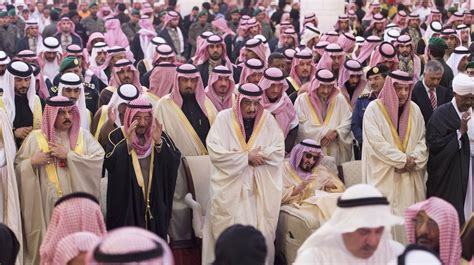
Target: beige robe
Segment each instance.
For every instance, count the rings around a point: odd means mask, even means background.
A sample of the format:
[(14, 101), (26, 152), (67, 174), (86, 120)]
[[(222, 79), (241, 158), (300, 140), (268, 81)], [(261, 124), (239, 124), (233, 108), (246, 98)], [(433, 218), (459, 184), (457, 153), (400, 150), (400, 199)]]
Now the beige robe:
[[(259, 123), (254, 125), (252, 135), (247, 144), (239, 125), (234, 109), (228, 109), (220, 112), (207, 137), (207, 144), (212, 165), (211, 170), (211, 185), (210, 189), (211, 195), (210, 207), (206, 215), (203, 234), (203, 264), (208, 264), (214, 260), (214, 244), (220, 234), (228, 227), (235, 224), (252, 225), (262, 232), (266, 240), (268, 252), (267, 257), (267, 264), (273, 264), (275, 234), (279, 215), (282, 187), (282, 168), (284, 156), (284, 136), (273, 116), (265, 109)], [(265, 165), (254, 167), (248, 164), (249, 151), (261, 147), (261, 153), (270, 158)]]
[[(426, 189), (424, 177), (426, 173), (426, 166), (428, 158), (428, 151), (425, 142), (425, 126), (422, 114), (418, 106), (412, 102), (406, 139), (400, 140), (397, 132), (383, 106), (379, 100), (375, 100), (370, 103), (365, 112), (363, 122), (362, 177), (362, 182), (370, 184), (374, 186), (386, 196), (395, 215), (403, 216), (404, 210), (409, 206), (425, 199)], [(403, 173), (396, 173), (394, 169), (401, 169), (405, 166), (407, 155), (411, 155), (416, 157), (416, 170), (411, 172)], [(402, 226), (396, 226), (393, 232), (394, 239), (402, 243), (407, 243), (406, 235)]]
[[(163, 130), (169, 135), (183, 156), (194, 156), (207, 155), (207, 150), (205, 146), (201, 141), (199, 137), (179, 106), (174, 102), (170, 95), (166, 95), (160, 99), (155, 109), (154, 115), (163, 126)], [(187, 183), (183, 166), (180, 163), (176, 184), (173, 202), (173, 208), (170, 228), (172, 232), (173, 239), (178, 241), (191, 239), (192, 234), (191, 223), (191, 209), (184, 203), (184, 197), (188, 192)], [(209, 123), (212, 125), (217, 112), (211, 101), (206, 97), (205, 105), (208, 115)]]
[(18, 255), (16, 263), (18, 265), (23, 264), (23, 239), (21, 221), (20, 205), (17, 181), (15, 173), (14, 166), (16, 151), (16, 146), (9, 121), (6, 113), (2, 110), (0, 110), (0, 151), (1, 155), (0, 170), (0, 222), (3, 223), (13, 231), (20, 245), (20, 249)]
[[(292, 196), (294, 190), (302, 181), (288, 161), (286, 161), (283, 167), (283, 181), (282, 204), (301, 204), (301, 202), (315, 195), (316, 191), (323, 190), (327, 192), (334, 193), (342, 193), (345, 189), (344, 184), (323, 165), (319, 165), (313, 169), (312, 173), (317, 175), (316, 180), (309, 184), (304, 191), (301, 192), (296, 195)], [(324, 185), (329, 182), (333, 184), (336, 188), (329, 188)]]
[(337, 165), (339, 165), (352, 159), (352, 144), (353, 138), (351, 130), (351, 117), (352, 115), (350, 106), (344, 96), (340, 93), (335, 97), (329, 105), (327, 113), (324, 122), (321, 123), (311, 102), (308, 93), (302, 93), (295, 101), (295, 108), (299, 121), (299, 125), (297, 139), (297, 143), (305, 139), (312, 139), (319, 143), (320, 143), (329, 130), (334, 129), (337, 131), (338, 136), (336, 140), (326, 147), (322, 147), (323, 153), (326, 155), (334, 157)]
[[(48, 226), (55, 202), (59, 199), (60, 195), (56, 187), (49, 179), (44, 166), (37, 168), (33, 168), (31, 164), (31, 156), (40, 150), (36, 135), (42, 132), (39, 130), (34, 130), (26, 139), (18, 152), (16, 159), (16, 171), (18, 180), (21, 209), (23, 224), (25, 264), (39, 264), (40, 257), (39, 252), (40, 244)], [(81, 129), (80, 128), (83, 139), (83, 154), (79, 154), (74, 151), (70, 150), (68, 133), (58, 133), (56, 136), (56, 142), (67, 148), (68, 152), (67, 157), (67, 167), (62, 168), (56, 165), (56, 170), (62, 194), (65, 195), (73, 192), (82, 191), (90, 193), (100, 199), (100, 184), (104, 155), (104, 150), (88, 131)]]

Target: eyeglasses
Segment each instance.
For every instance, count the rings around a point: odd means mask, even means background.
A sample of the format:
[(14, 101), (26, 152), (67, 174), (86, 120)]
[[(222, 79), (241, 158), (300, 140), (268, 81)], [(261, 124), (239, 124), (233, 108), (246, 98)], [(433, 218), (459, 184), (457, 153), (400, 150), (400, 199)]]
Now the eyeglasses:
[(304, 156), (306, 159), (312, 159), (316, 160), (319, 159), (319, 154), (315, 155), (314, 155), (310, 153), (305, 153)]

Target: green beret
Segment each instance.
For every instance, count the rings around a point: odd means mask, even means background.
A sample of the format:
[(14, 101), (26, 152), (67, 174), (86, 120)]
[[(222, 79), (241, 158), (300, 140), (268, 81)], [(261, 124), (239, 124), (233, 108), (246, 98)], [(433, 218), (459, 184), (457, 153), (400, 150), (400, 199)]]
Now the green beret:
[(466, 66), (465, 68), (466, 70), (470, 68), (474, 68), (474, 61), (470, 61)]
[(434, 38), (430, 38), (429, 42), (429, 46), (432, 47), (445, 50), (446, 49), (448, 49), (448, 47), (445, 41), (441, 38), (436, 37)]
[(62, 73), (67, 70), (79, 66), (79, 62), (77, 58), (72, 56), (67, 56), (67, 57), (63, 59), (62, 63), (61, 63), (59, 71)]
[(8, 15), (9, 14), (5, 11), (1, 11), (3, 12), (0, 12), (0, 17), (7, 17)]
[(54, 8), (50, 11), (53, 12), (54, 12), (58, 14), (61, 14), (62, 10), (58, 8)]
[(208, 15), (208, 12), (205, 10), (203, 10), (198, 13), (198, 17), (205, 16), (203, 15)]
[(8, 11), (8, 16), (15, 16), (16, 14), (16, 13), (15, 9), (12, 9)]
[(132, 9), (132, 10), (131, 14), (134, 15), (140, 15), (140, 10), (136, 9)]
[(261, 9), (257, 8), (254, 10), (253, 16), (257, 16), (259, 13), (263, 12)]
[(457, 8), (453, 6), (452, 6), (448, 8), (447, 11), (447, 12), (454, 13), (457, 11)]
[(366, 74), (366, 78), (370, 78), (369, 77), (374, 75), (381, 74), (384, 76), (386, 76), (387, 75), (389, 70), (387, 66), (383, 64), (379, 64), (379, 65), (373, 67), (368, 70)]
[(230, 12), (231, 14), (236, 13), (240, 13), (240, 12), (239, 8), (235, 8)]
[(159, 17), (162, 17), (166, 15), (167, 13), (168, 12), (164, 10), (159, 13)]
[(92, 1), (88, 6), (88, 8), (91, 8), (98, 5), (97, 4), (95, 1)]

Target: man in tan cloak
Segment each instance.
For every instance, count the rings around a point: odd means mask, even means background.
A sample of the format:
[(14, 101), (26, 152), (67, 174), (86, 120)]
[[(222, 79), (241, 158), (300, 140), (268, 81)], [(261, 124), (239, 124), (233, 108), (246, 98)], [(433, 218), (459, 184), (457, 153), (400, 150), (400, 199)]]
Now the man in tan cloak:
[(100, 183), (104, 154), (104, 150), (88, 131), (81, 128), (79, 110), (67, 97), (57, 96), (48, 100), (45, 110), (41, 130), (34, 130), (25, 140), (18, 152), (15, 163), (19, 189), (21, 211), (23, 223), (25, 264), (39, 264), (39, 248), (44, 234), (49, 223), (54, 203), (61, 197), (72, 192), (83, 191), (90, 193), (99, 198), (100, 193)]
[(214, 259), (214, 244), (219, 235), (228, 227), (235, 224), (251, 225), (261, 231), (265, 238), (268, 251), (267, 256), (267, 264), (273, 264), (274, 254), (274, 242), (280, 207), (282, 188), (282, 168), (284, 156), (284, 138), (283, 133), (275, 119), (260, 103), (263, 92), (261, 88), (248, 82), (239, 87), (239, 95), (233, 108), (221, 111), (210, 131), (207, 140), (207, 144), (212, 165), (210, 210), (206, 216), (203, 235), (203, 264), (210, 264)]
[[(382, 192), (387, 198), (395, 215), (401, 216), (406, 208), (425, 199), (426, 189), (424, 178), (426, 173), (426, 165), (428, 158), (428, 152), (425, 140), (425, 126), (423, 117), (419, 108), (411, 99), (413, 84), (412, 76), (405, 72), (398, 70), (389, 74), (377, 100), (372, 101), (368, 106), (365, 112), (363, 122), (362, 175), (362, 182), (372, 185)], [(395, 226), (393, 233), (394, 239), (402, 243), (407, 243), (405, 232), (402, 226)]]

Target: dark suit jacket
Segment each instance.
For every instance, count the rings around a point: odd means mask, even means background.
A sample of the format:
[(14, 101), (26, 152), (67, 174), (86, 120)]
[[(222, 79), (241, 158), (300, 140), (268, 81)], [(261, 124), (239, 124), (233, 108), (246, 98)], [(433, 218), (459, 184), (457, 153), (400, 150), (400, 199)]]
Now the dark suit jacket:
[[(416, 103), (419, 107), (421, 111), (426, 125), (427, 125), (430, 118), (433, 112), (430, 99), (428, 94), (422, 82), (423, 81), (418, 81), (415, 85), (412, 94), (412, 101)], [(445, 87), (440, 85), (436, 89), (437, 104), (438, 106), (442, 105), (451, 101), (452, 97), (452, 91)]]
[[(169, 46), (173, 48), (174, 52), (178, 55), (181, 55), (177, 53), (177, 51), (176, 47), (174, 47), (174, 45), (170, 35), (166, 27), (165, 29), (163, 29), (159, 32), (158, 36), (163, 38)], [(184, 44), (186, 45), (186, 40), (184, 40)], [(184, 36), (183, 37), (184, 39)]]
[[(72, 34), (71, 33), (72, 43), (73, 44), (75, 44), (81, 47), (82, 49), (83, 47), (83, 43), (81, 38), (76, 35)], [(59, 42), (60, 44), (61, 42), (61, 34), (62, 33), (58, 32), (52, 36), (55, 37)]]
[(24, 37), (20, 39), (19, 40), (17, 43), (16, 51), (17, 53), (24, 50), (29, 50), (29, 46), (28, 37)]

